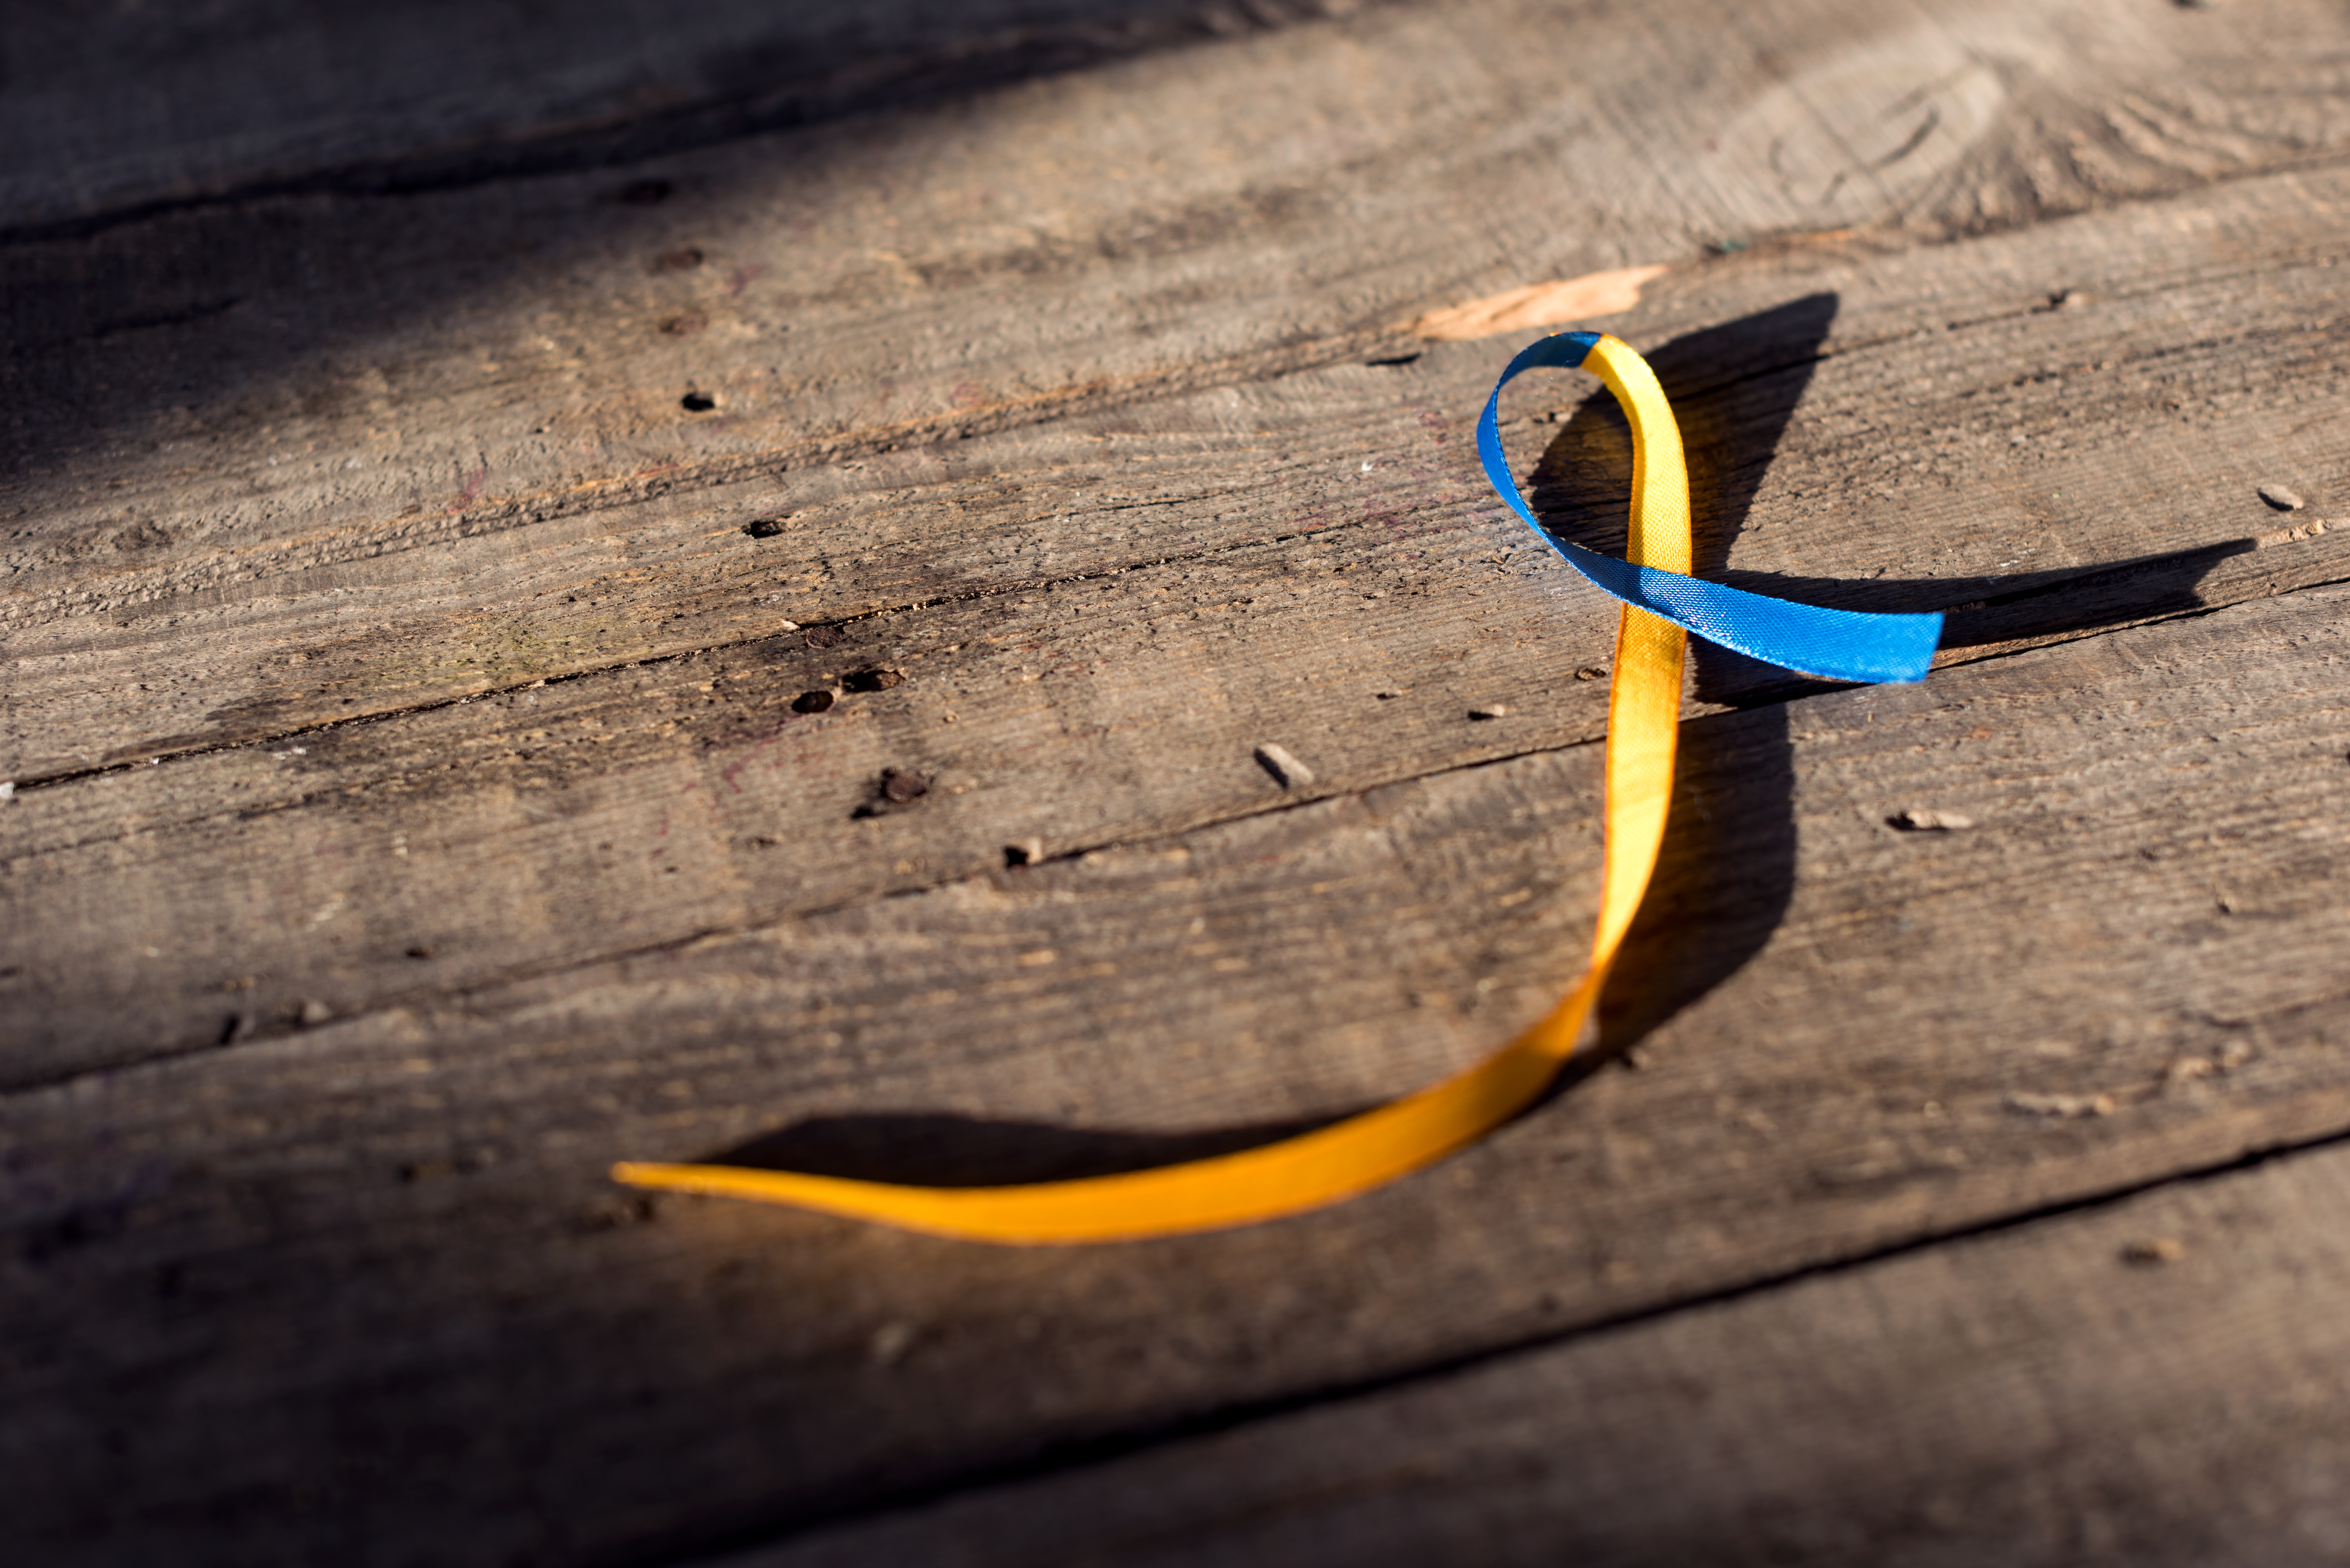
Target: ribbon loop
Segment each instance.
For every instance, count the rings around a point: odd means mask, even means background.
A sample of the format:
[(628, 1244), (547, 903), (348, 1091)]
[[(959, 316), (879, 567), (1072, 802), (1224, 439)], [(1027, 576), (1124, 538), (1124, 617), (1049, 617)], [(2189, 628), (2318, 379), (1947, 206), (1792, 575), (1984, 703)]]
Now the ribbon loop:
[(1686, 554), (1676, 563), (1644, 556), (1635, 548), (1624, 561), (1554, 537), (1536, 519), (1510, 471), (1499, 440), (1498, 402), (1502, 389), (1522, 371), (1539, 367), (1589, 368), (1607, 380), (1635, 428), (1634, 529), (1638, 532), (1644, 508), (1678, 504), (1686, 514), (1686, 481), (1677, 497), (1640, 483), (1639, 466), (1669, 436), (1678, 469), (1680, 453), (1677, 425), (1652, 370), (1620, 340), (1599, 333), (1566, 332), (1539, 340), (1511, 359), (1491, 394), (1477, 424), (1477, 446), (1486, 477), (1506, 503), (1573, 567), (1612, 597), (1659, 616), (1710, 641), (1767, 663), (1811, 676), (1862, 682), (1913, 682), (1924, 680), (1940, 635), (1941, 614), (1884, 614), (1807, 606), (1690, 577)]

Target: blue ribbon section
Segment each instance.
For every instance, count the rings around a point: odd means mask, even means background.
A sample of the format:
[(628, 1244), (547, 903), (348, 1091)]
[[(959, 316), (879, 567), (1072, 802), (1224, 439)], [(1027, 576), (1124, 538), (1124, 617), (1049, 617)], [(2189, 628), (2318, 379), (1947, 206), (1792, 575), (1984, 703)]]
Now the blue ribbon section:
[(1942, 615), (1866, 613), (1808, 606), (1623, 561), (1553, 537), (1535, 518), (1509, 471), (1498, 432), (1498, 400), (1502, 389), (1524, 369), (1536, 367), (1579, 368), (1601, 335), (1568, 331), (1539, 340), (1513, 357), (1496, 384), (1477, 424), (1477, 443), (1484, 472), (1496, 491), (1573, 568), (1618, 600), (1654, 613), (1700, 638), (1759, 660), (1807, 675), (1865, 683), (1924, 680), (1941, 632)]

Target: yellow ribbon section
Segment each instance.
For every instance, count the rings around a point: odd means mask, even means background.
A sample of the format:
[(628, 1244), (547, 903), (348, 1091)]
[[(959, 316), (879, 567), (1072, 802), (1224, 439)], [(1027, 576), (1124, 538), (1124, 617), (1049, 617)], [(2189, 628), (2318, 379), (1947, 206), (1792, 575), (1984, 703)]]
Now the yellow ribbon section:
[[(1225, 1228), (1293, 1215), (1337, 1202), (1423, 1168), (1505, 1123), (1543, 1094), (1572, 1052), (1647, 888), (1662, 841), (1672, 786), (1686, 633), (1646, 610), (1624, 607), (1613, 673), (1606, 761), (1606, 849), (1601, 906), (1588, 972), (1551, 1013), (1485, 1061), (1410, 1096), (1305, 1135), (1242, 1152), (1147, 1170), (1099, 1178), (988, 1188), (926, 1188), (722, 1165), (620, 1163), (610, 1173), (621, 1184), (789, 1205), (949, 1237), (1013, 1244), (1061, 1244), (1138, 1239)], [(1607, 384), (1627, 413), (1636, 450), (1627, 556), (1634, 563), (1687, 574), (1691, 553), (1687, 472), (1676, 420), (1649, 366), (1618, 338), (1601, 337), (1584, 360)]]

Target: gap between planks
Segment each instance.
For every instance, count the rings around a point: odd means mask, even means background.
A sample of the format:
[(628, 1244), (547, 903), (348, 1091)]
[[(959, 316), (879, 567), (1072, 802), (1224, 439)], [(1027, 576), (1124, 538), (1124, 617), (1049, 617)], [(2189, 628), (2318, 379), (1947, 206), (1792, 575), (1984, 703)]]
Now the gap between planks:
[[(850, 1568), (850, 1564), (944, 1562), (957, 1568), (993, 1563), (1269, 1563), (1297, 1560), (1269, 1542), (1315, 1529), (1319, 1550), (1333, 1550), (1331, 1517), (1381, 1495), (1398, 1478), (1388, 1468), (1461, 1440), (1516, 1454), (1530, 1446), (1568, 1449), (1560, 1468), (1582, 1470), (1595, 1457), (1575, 1443), (1588, 1411), (1568, 1400), (1544, 1407), (1539, 1440), (1507, 1426), (1479, 1444), (1491, 1413), (1445, 1419), (1461, 1388), (1538, 1380), (1544, 1369), (1585, 1354), (1615, 1358), (1670, 1324), (1678, 1333), (1711, 1319), (1722, 1336), (1753, 1348), (1761, 1315), (1820, 1315), (1824, 1303), (1860, 1301), (1829, 1334), (1849, 1363), (1885, 1353), (1919, 1357), (1953, 1349), (1949, 1334), (1907, 1335), (1887, 1322), (1884, 1300), (1916, 1301), (1902, 1282), (1929, 1256), (1948, 1262), (1941, 1304), (1964, 1317), (1979, 1311), (2064, 1317), (2066, 1303), (2041, 1299), (2042, 1270), (2057, 1256), (2098, 1258), (2140, 1290), (2111, 1284), (2109, 1301), (2144, 1292), (2152, 1271), (2177, 1271), (2182, 1252), (2176, 1231), (2199, 1232), (2198, 1245), (2210, 1251), (2260, 1178), (2341, 1179), (2350, 1133), (2250, 1152), (2242, 1158), (1702, 1293), (1389, 1376), (1215, 1412), (1211, 1416), (1073, 1445), (1024, 1461), (797, 1523), (782, 1532), (640, 1558), (646, 1568)], [(1779, 1549), (1795, 1514), (1819, 1536), (1804, 1562), (1879, 1563), (1891, 1542), (1932, 1549), (1971, 1527), (1978, 1532), (1971, 1561), (2076, 1561), (2061, 1517), (2053, 1524), (2056, 1543), (2015, 1540), (1988, 1499), (1947, 1496), (1984, 1482), (1951, 1469), (1934, 1439), (1972, 1438), (2011, 1470), (2040, 1463), (2013, 1427), (1955, 1435), (1945, 1428), (1920, 1435), (1930, 1451), (1893, 1468), (1900, 1490), (1887, 1489), (1883, 1454), (1867, 1468), (1875, 1484), (1864, 1497), (1814, 1486), (1791, 1496), (1767, 1486), (1745, 1492), (1747, 1518), (1721, 1519), (1739, 1483), (1769, 1466), (1750, 1453), (1725, 1485), (1721, 1456), (1648, 1455), (1649, 1488), (1668, 1493), (1698, 1524), (1655, 1511), (1658, 1498), (1628, 1500), (1620, 1490), (1632, 1477), (1586, 1482), (1582, 1505), (1544, 1496), (1524, 1470), (1494, 1463), (1488, 1455), (1452, 1469), (1461, 1503), (1439, 1491), (1403, 1503), (1406, 1543), (1378, 1546), (1357, 1535), (1346, 1561), (1440, 1561), (1479, 1535), (1475, 1493), (1482, 1490), (1529, 1500), (1520, 1506), (1530, 1516), (1499, 1545), (1486, 1545), (1478, 1561), (1550, 1563), (1567, 1551), (1559, 1537), (1583, 1531), (1614, 1548), (1570, 1553), (1592, 1561), (1746, 1563), (1788, 1561)], [(2229, 1370), (2245, 1381), (2240, 1387), (2199, 1377), (2201, 1349), (2192, 1343), (2165, 1342), (2158, 1354), (2172, 1366), (2164, 1403), (2200, 1410), (2227, 1433), (2242, 1397), (2294, 1397), (2254, 1353)], [(1700, 1367), (1717, 1379), (1737, 1379), (1687, 1417), (1652, 1388), (1649, 1420), (1719, 1433), (1727, 1406), (1786, 1399), (1778, 1384), (1805, 1375), (1794, 1365), (1749, 1366), (1724, 1344)], [(2300, 1562), (2299, 1549), (2324, 1540), (2324, 1524), (2258, 1518), (2215, 1529), (2208, 1513), (2242, 1508), (2233, 1496), (2171, 1503), (2171, 1515), (2202, 1511), (2197, 1521), (2229, 1542), (2229, 1561)], [(1972, 1383), (2014, 1369), (2015, 1346), (1960, 1342)], [(2134, 1505), (2160, 1485), (2126, 1459), (2102, 1490), (2109, 1504)], [(1823, 1516), (1860, 1509), (1887, 1539), (1835, 1542)], [(2032, 1260), (1987, 1293), (1975, 1258), (1991, 1248)], [(1340, 1476), (1269, 1480), (1305, 1455), (1326, 1456)], [(2175, 1559), (2143, 1531), (2131, 1562), (2210, 1562), (2189, 1547)], [(1774, 1426), (1769, 1441), (1783, 1457), (1834, 1447)], [(1423, 1407), (1404, 1420), (1377, 1423), (1357, 1458), (1357, 1424), (1383, 1408)], [(1856, 1402), (1843, 1417), (1877, 1426), (1904, 1424), (1895, 1413)], [(1994, 1428), (2041, 1413), (2028, 1398), (1991, 1417)], [(2118, 1450), (2109, 1425), (2098, 1424), (2106, 1442), (2083, 1446), (2092, 1464)], [(2080, 1334), (2083, 1318), (2128, 1310), (2094, 1304), (2061, 1326)], [(1286, 1524), (1284, 1515), (1320, 1516), (1319, 1524)], [(1943, 1492), (1938, 1509), (1920, 1510), (1918, 1499)], [(1919, 1383), (1940, 1368), (1910, 1367)], [(1538, 1538), (1524, 1533), (1533, 1523), (1550, 1529)]]

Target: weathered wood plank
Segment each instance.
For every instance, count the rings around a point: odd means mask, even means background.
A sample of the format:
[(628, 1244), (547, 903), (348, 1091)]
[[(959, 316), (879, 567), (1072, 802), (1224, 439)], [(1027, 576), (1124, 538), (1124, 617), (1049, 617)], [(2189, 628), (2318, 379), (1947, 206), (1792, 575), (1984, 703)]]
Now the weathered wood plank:
[[(1037, 0), (950, 6), (928, 0), (776, 7), (713, 0), (685, 14), (625, 0), (569, 5), (553, 26), (524, 6), (413, 3), (371, 9), (233, 1), (188, 15), (24, 10), (11, 16), (6, 94), (0, 98), (0, 226), (58, 229), (255, 190), (400, 192), (525, 171), (586, 167), (865, 109), (903, 106), (1164, 47), (1366, 12), (1371, 0)], [(2075, 5), (2021, 19), (1981, 5), (1946, 4), (1865, 10), (1783, 4), (1718, 14), (1748, 50), (1727, 65), (1703, 57), (1703, 24), (1687, 28), (1673, 63), (1603, 6), (1425, 6), (1399, 22), (1419, 41), (1543, 48), (1569, 30), (1587, 46), (1578, 77), (1600, 79), (1611, 112), (1639, 112), (1642, 79), (1668, 97), (1733, 87), (1751, 97), (1676, 182), (1731, 188), (1729, 202), (1794, 207), (1817, 222), (1857, 221), (1887, 210), (1992, 222), (2231, 172), (2336, 144), (2322, 50), (2339, 16), (2322, 4), (2271, 5), (2250, 16), (2168, 17), (2124, 5)], [(1951, 145), (1983, 137), (2011, 99), (2026, 112), (1995, 127), (1971, 182), (1947, 177)], [(1367, 17), (1317, 54), (1382, 45), (1389, 22)], [(1513, 109), (1539, 92), (1503, 76)]]
[[(20, 794), (9, 804), (11, 936), (7, 1074), (16, 1084), (286, 1029), (305, 1010), (346, 1015), (424, 992), (649, 947), (1002, 867), (1007, 845), (1038, 839), (1049, 854), (1267, 809), (1286, 797), (1251, 754), (1260, 742), (1283, 739), (1322, 773), (1313, 793), (1518, 750), (1565, 724), (1570, 735), (1599, 727), (1606, 683), (1575, 679), (1575, 659), (1606, 658), (1604, 613), (1587, 606), (1569, 622), (1583, 635), (1554, 639), (1511, 618), (1392, 615), (1380, 589), (1416, 608), (1411, 571), (1347, 573), (1298, 547), (1267, 546), (1243, 558), (1140, 570), (1024, 604), (972, 603), (864, 622), (827, 649), (795, 637), (624, 675), (566, 682), (382, 725), (359, 725)], [(1494, 564), (1456, 560), (1439, 578), (1451, 588), (1503, 580)], [(922, 796), (894, 805), (878, 787), (892, 766), (923, 777)], [(1472, 722), (1467, 709), (1506, 694), (1526, 719), (1501, 725)], [(825, 713), (798, 713), (806, 694), (898, 679), (890, 690), (845, 692)]]
[[(2342, 577), (2340, 534), (2234, 546), (2341, 505), (2338, 176), (2322, 169), (1944, 248), (1917, 239), (2340, 153), (2338, 11), (2205, 15), (2079, 3), (2030, 17), (1829, 3), (1688, 16), (1401, 11), (630, 170), (379, 202), (338, 185), (8, 249), (10, 750), (7, 871), (0, 992), (16, 1093), (0, 1095), (2, 1512), (58, 1560), (630, 1561), (787, 1527), (1098, 1438), (1388, 1376), (2350, 1126), (2340, 1037), (2342, 588), (1949, 670), (1925, 691), (1787, 698), (1719, 663), (1700, 677), (1680, 838), (1606, 1028), (1650, 1070), (1594, 1076), (1485, 1149), (1364, 1204), (1261, 1232), (1081, 1255), (982, 1252), (716, 1204), (628, 1202), (598, 1174), (612, 1155), (701, 1154), (792, 1125), (765, 1152), (899, 1171), (916, 1152), (964, 1173), (1164, 1156), (1245, 1123), (1322, 1114), (1413, 1085), (1497, 1041), (1572, 967), (1591, 894), (1598, 614), (1479, 498), (1460, 441), (1503, 345), (1440, 347), (1407, 367), (1352, 365), (1424, 305), (1616, 261), (1680, 261), (1623, 329), (1684, 360), (1719, 567), (1812, 578), (1809, 596), (1886, 607), (1969, 599), (1965, 657)], [(1605, 536), (1609, 424), (1555, 389), (1512, 437), (1567, 525)], [(1843, 305), (1826, 337), (1751, 330), (1761, 311), (1827, 291)], [(1692, 262), (1704, 242), (1851, 223), (1872, 233)], [(1285, 795), (1246, 756), (1272, 738), (1315, 762), (1317, 784)], [(912, 764), (931, 790), (870, 816), (881, 768)], [(1970, 834), (1896, 835), (1905, 805), (1967, 812)], [(1092, 856), (983, 874), (1022, 836)], [(888, 668), (827, 713), (791, 714), (798, 693)], [(2251, 496), (2274, 480), (2317, 504), (2287, 521)], [(612, 201), (623, 178), (670, 182), (657, 205)], [(1513, 670), (1506, 722), (1465, 718)]]
[[(229, 620), (213, 643), (167, 622), (92, 644), (16, 645), (28, 681), (6, 722), (20, 744), (114, 728), (205, 722), (255, 735), (449, 686), (521, 685), (494, 699), (21, 791), (3, 815), (12, 924), (5, 1081), (19, 1084), (286, 1029), (306, 1011), (338, 1015), (974, 874), (1031, 839), (1055, 854), (1180, 830), (1289, 799), (1250, 757), (1267, 740), (1306, 756), (1321, 794), (1596, 737), (1612, 611), (1558, 568), (1483, 490), (1463, 429), (1502, 348), (1452, 345), (1409, 367), (1337, 369), (1039, 431), (958, 442), (962, 461), (910, 453), (819, 488), (772, 538), (742, 532), (752, 501), (650, 507), (629, 539), (581, 527), (550, 552), (603, 565), (577, 597), (529, 558), (503, 587), (516, 613), (463, 618), (395, 578), (348, 598), (354, 621), (404, 605), (415, 618), (268, 658), (265, 685), (236, 687), (233, 659), (265, 621)], [(2250, 550), (2256, 531), (2283, 535), (2256, 486), (2282, 476), (2326, 511), (2350, 493), (2326, 421), (2344, 340), (2330, 253), (2343, 236), (2295, 177), (2222, 193), (2222, 224), (2192, 209), (2143, 208), (1890, 259), (1807, 253), (1728, 269), (1721, 294), (1686, 285), (1677, 307), (1796, 299), (1655, 346), (1691, 432), (1710, 570), (1825, 601), (1914, 609), (1993, 597), (1953, 621), (1951, 658), (2350, 576), (2350, 528)], [(1528, 395), (1567, 419), (1513, 428), (1544, 504), (1585, 538), (1620, 537), (1621, 431), (1565, 380)], [(2024, 287), (2182, 226), (2224, 238), (2149, 293), (2035, 312)], [(720, 649), (527, 689), (534, 664), (603, 659), (639, 629)], [(1759, 701), (1779, 678), (1720, 659), (1696, 683), (1700, 708)], [(935, 787), (917, 808), (858, 820), (887, 767), (917, 770)], [(1862, 335), (1812, 360), (1842, 288), (1866, 295)], [(2263, 214), (2260, 295), (2244, 304), (2236, 219)], [(186, 636), (186, 666), (145, 670), (155, 638)], [(807, 715), (805, 695), (899, 680)], [(811, 601), (832, 623), (760, 639)], [(1469, 708), (1502, 701), (1506, 722), (1471, 722)]]
[[(189, 1563), (337, 1549), (371, 1559), (626, 1561), (807, 1519), (1096, 1437), (1409, 1370), (2350, 1127), (2342, 1017), (2350, 588), (2326, 587), (1944, 671), (1929, 687), (1844, 692), (1693, 721), (1673, 851), (1610, 1013), (1618, 1042), (1662, 1009), (1641, 1073), (1601, 1072), (1482, 1147), (1424, 1177), (1319, 1216), (1231, 1235), (1074, 1252), (965, 1248), (738, 1204), (627, 1201), (601, 1183), (608, 1157), (701, 1155), (790, 1123), (800, 1147), (886, 1168), (917, 1147), (976, 1174), (995, 1152), (1054, 1160), (1153, 1153), (1198, 1130), (1331, 1110), (1403, 1087), (1497, 1040), (1572, 972), (1591, 898), (1596, 751), (1540, 753), (1189, 835), (373, 1015), (231, 1052), (7, 1096), (7, 1352), (19, 1417), (0, 1432), (9, 1511), (64, 1563), (172, 1552)], [(1969, 815), (1970, 833), (1898, 833), (1886, 819), (1912, 805)]]
[(2350, 1549), (2350, 1446), (2340, 1417), (2350, 1397), (2350, 1320), (2338, 1308), (2350, 1275), (2340, 1216), (2350, 1203), (2350, 1152), (2334, 1147), (1525, 1354), (1463, 1372), (725, 1559), (726, 1568), (829, 1568), (919, 1562), (951, 1568), (1020, 1563), (1217, 1564), (1380, 1563), (1824, 1564), (2334, 1563)]
[(1347, 3), (1218, 6), (1193, 0), (1017, 0), (1016, 4), (890, 0), (790, 5), (707, 0), (687, 10), (620, 0), (567, 4), (556, 16), (517, 5), (422, 3), (362, 7), (231, 0), (161, 17), (135, 9), (16, 7), (10, 12), (5, 93), (0, 93), (0, 233), (99, 227), (133, 214), (263, 189), (378, 193), (419, 190), (535, 171), (589, 167), (856, 110), (958, 94), (1129, 54), (1357, 8)]
[[(6, 619), (11, 648), (89, 662), (78, 711), (23, 721), (5, 773), (36, 776), (206, 736), (244, 736), (261, 701), (283, 725), (395, 708), (471, 689), (462, 660), (440, 679), (370, 686), (348, 671), (412, 664), (372, 639), (328, 681), (287, 694), (281, 652), (337, 656), (390, 597), (408, 651), (465, 639), (509, 650), (484, 662), (529, 678), (671, 651), (740, 625), (689, 605), (687, 625), (644, 607), (618, 620), (556, 610), (608, 585), (619, 528), (582, 521), (660, 493), (742, 483), (712, 508), (725, 518), (774, 504), (780, 474), (838, 458), (1363, 356), (1394, 322), (1465, 294), (1627, 261), (1687, 260), (1699, 240), (1830, 225), (2010, 219), (2340, 151), (2334, 119), (2307, 110), (2333, 85), (2341, 16), (2326, 7), (2212, 17), (2086, 5), (2045, 16), (1822, 2), (1774, 6), (1767, 49), (1749, 6), (1731, 24), (1658, 28), (1638, 14), (1398, 10), (1130, 63), (912, 118), (752, 140), (660, 165), (675, 193), (659, 206), (614, 204), (611, 176), (549, 178), (388, 201), (320, 195), (236, 204), (3, 253), (10, 417)], [(197, 695), (143, 695), (126, 723), (102, 716), (161, 655), (203, 637)], [(1862, 180), (1838, 164), (1889, 138), (1905, 155)], [(407, 597), (438, 577), (456, 600)], [(638, 558), (672, 559), (667, 536)]]
[[(0, 722), (0, 775), (23, 781), (416, 705), (942, 598), (1016, 588), (1363, 521), (1411, 539), (1457, 526), (1464, 511), (1515, 537), (1474, 471), (1465, 429), (1507, 345), (1436, 345), (1410, 366), (1340, 368), (935, 447), (484, 532), (453, 514), (401, 541), (328, 528), (276, 548), (149, 548), (144, 535), (59, 569), (19, 571), (7, 602), (10, 701)], [(1670, 279), (1619, 329), (1662, 358), (1690, 425), (1716, 558), (1731, 570), (1821, 578), (1986, 579), (1814, 588), (1816, 597), (1933, 608), (2095, 564), (2220, 545), (2279, 526), (2253, 492), (2281, 478), (2328, 516), (2350, 510), (2350, 481), (2320, 421), (2341, 357), (2337, 276), (2347, 175), (2251, 181), (2195, 201), (2133, 208), (1957, 245), (1887, 256), (1856, 244), (1740, 258)], [(1568, 515), (1607, 506), (1567, 476), (1627, 462), (1605, 419), (1571, 426), (1552, 453), (1548, 503)], [(1555, 408), (1577, 393), (1565, 381), (1530, 390), (1515, 409)], [(784, 532), (755, 542), (740, 531), (768, 520)]]

